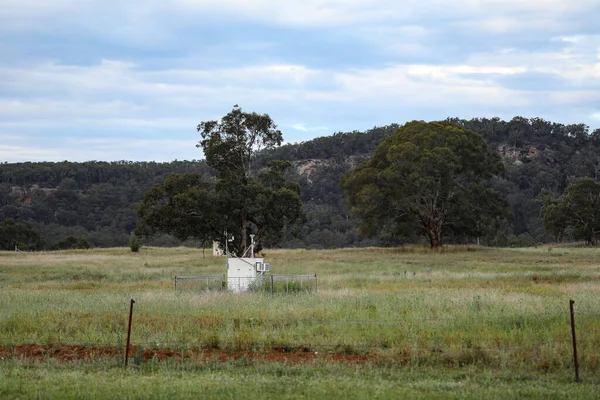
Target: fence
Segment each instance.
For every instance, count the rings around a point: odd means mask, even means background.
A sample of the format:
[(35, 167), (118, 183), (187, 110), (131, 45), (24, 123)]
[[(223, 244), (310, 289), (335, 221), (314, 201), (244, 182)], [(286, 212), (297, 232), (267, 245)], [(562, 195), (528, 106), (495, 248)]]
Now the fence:
[(281, 293), (317, 292), (318, 287), (317, 274), (312, 275), (264, 275), (256, 277), (240, 277), (214, 276), (175, 276), (174, 283), (176, 292), (222, 291), (228, 291), (239, 292), (243, 291), (258, 292), (264, 292), (272, 294)]
[[(516, 346), (507, 346), (508, 343), (500, 343), (497, 337), (475, 345), (470, 338), (461, 337), (455, 344), (445, 340), (445, 345), (421, 342), (428, 337), (416, 334), (410, 346), (407, 341), (393, 352), (388, 351), (396, 346), (381, 337), (374, 338), (379, 343), (371, 343), (361, 348), (356, 348), (356, 337), (349, 343), (318, 343), (302, 340), (298, 342), (299, 336), (295, 334), (292, 343), (276, 340), (269, 333), (282, 328), (303, 331), (300, 325), (318, 327), (320, 339), (327, 334), (327, 330), (321, 329), (332, 322), (343, 323), (346, 335), (355, 324), (361, 327), (360, 337), (377, 329), (374, 325), (380, 324), (379, 329), (391, 323), (396, 329), (402, 327), (406, 329), (405, 324), (398, 320), (391, 321), (351, 320), (338, 321), (309, 319), (290, 323), (279, 320), (269, 320), (249, 318), (244, 321), (240, 318), (233, 318), (233, 341), (228, 345), (221, 342), (221, 338), (213, 334), (209, 336), (208, 343), (194, 345), (187, 341), (177, 343), (181, 358), (195, 356), (188, 350), (195, 348), (196, 356), (205, 357), (204, 349), (227, 349), (234, 350), (251, 359), (266, 354), (265, 350), (273, 352), (267, 358), (275, 361), (277, 352), (286, 354), (282, 361), (287, 362), (290, 354), (294, 353), (294, 359), (300, 360), (305, 359), (297, 354), (319, 354), (318, 350), (326, 350), (332, 359), (342, 360), (365, 361), (373, 360), (428, 365), (442, 364), (455, 366), (474, 365), (487, 365), (495, 367), (509, 367), (531, 362), (534, 367), (547, 372), (551, 369), (561, 369), (567, 367), (573, 362), (575, 374), (575, 382), (580, 382), (579, 363), (577, 352), (574, 306), (574, 300), (569, 301), (573, 360), (569, 355), (567, 340), (561, 340), (555, 343), (541, 339), (545, 342), (541, 347), (538, 343)], [(162, 349), (172, 347), (174, 343), (152, 341), (143, 344), (138, 342), (137, 352), (140, 363), (143, 359), (156, 358)], [(593, 340), (586, 343), (586, 364), (593, 374), (597, 372), (600, 359)], [(201, 327), (220, 330), (228, 324), (221, 318), (206, 318), (200, 323)], [(129, 335), (131, 327), (131, 309), (130, 310), (127, 343), (125, 353), (125, 366), (129, 352)], [(267, 279), (258, 280), (260, 284), (270, 281), (273, 289), (276, 276), (269, 275)], [(421, 322), (427, 320), (454, 319), (447, 317), (439, 318), (417, 318)], [(339, 354), (331, 357), (332, 352), (338, 352), (355, 358), (345, 358)], [(564, 315), (553, 313), (552, 317), (561, 319), (565, 322)], [(154, 350), (144, 351), (144, 344), (153, 346)], [(226, 352), (218, 359), (228, 359)], [(387, 351), (387, 359), (385, 354), (376, 354), (382, 350)], [(587, 314), (595, 319), (599, 314)], [(405, 335), (401, 335), (404, 342), (408, 339)], [(189, 353), (183, 353), (186, 346)], [(598, 338), (594, 328), (594, 338)], [(279, 278), (297, 278), (284, 276)], [(131, 307), (135, 301), (131, 298)], [(261, 337), (267, 341), (261, 343)], [(338, 339), (339, 332), (335, 332)]]
[[(264, 314), (259, 308), (215, 308), (198, 307), (194, 297), (190, 297), (189, 308), (182, 308), (185, 302), (179, 303), (176, 308), (157, 309), (156, 303), (135, 302), (135, 315), (132, 319), (134, 299), (130, 299), (128, 324), (123, 313), (98, 313), (95, 318), (87, 312), (75, 313), (67, 312), (44, 324), (28, 324), (37, 317), (9, 320), (4, 325), (4, 340), (12, 340), (9, 332), (21, 329), (20, 342), (42, 344), (0, 348), (0, 354), (56, 357), (66, 359), (77, 359), (79, 351), (114, 356), (129, 348), (131, 337), (132, 354), (138, 354), (139, 361), (170, 357), (203, 357), (212, 353), (224, 359), (237, 355), (246, 355), (251, 358), (263, 355), (283, 354), (312, 354), (339, 359), (340, 355), (387, 363), (420, 366), (455, 366), (476, 365), (508, 370), (528, 368), (545, 373), (575, 369), (575, 380), (589, 380), (600, 374), (600, 354), (598, 347), (600, 336), (600, 314), (588, 305), (582, 311), (575, 313), (573, 300), (569, 302), (569, 307), (532, 310), (525, 312), (490, 313), (474, 308), (466, 313), (423, 315), (414, 309), (394, 314), (380, 313), (368, 303), (357, 301), (355, 311), (364, 310), (358, 316), (350, 309), (316, 309), (306, 313), (297, 313), (275, 308)], [(272, 299), (282, 305), (316, 298), (314, 296), (291, 298), (282, 296)], [(285, 292), (285, 277), (273, 277), (273, 288), (279, 285)], [(201, 282), (206, 286), (206, 277), (188, 277), (182, 282)], [(220, 276), (208, 281), (209, 288), (212, 282), (227, 282), (227, 278)], [(263, 277), (262, 283), (271, 282), (271, 274)]]

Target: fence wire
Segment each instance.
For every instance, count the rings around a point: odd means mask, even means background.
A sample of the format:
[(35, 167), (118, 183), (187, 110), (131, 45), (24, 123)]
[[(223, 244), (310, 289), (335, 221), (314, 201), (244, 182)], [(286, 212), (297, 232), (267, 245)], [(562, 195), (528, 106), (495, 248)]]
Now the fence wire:
[[(137, 357), (153, 357), (153, 352), (162, 351), (174, 355), (189, 352), (212, 354), (245, 353), (251, 355), (281, 353), (302, 353), (382, 356), (394, 363), (412, 360), (434, 363), (487, 363), (491, 365), (530, 365), (534, 368), (569, 368), (572, 364), (570, 318), (567, 310), (549, 309), (537, 311), (528, 309), (526, 315), (513, 312), (492, 314), (474, 309), (460, 315), (438, 315), (425, 317), (401, 311), (396, 317), (384, 317), (375, 312), (371, 318), (353, 318), (351, 314), (325, 315), (321, 317), (285, 315), (263, 318), (259, 315), (221, 315), (204, 311), (160, 313), (142, 305), (136, 305), (133, 318), (132, 339), (131, 344), (143, 355)], [(72, 327), (49, 332), (52, 342), (47, 344), (47, 353), (51, 358), (55, 346), (86, 346), (90, 348), (108, 347), (124, 353), (125, 326), (111, 324), (111, 331), (96, 335), (99, 340), (90, 340), (93, 335), (84, 331), (74, 332)], [(580, 350), (581, 365), (591, 373), (600, 371), (600, 352), (599, 348), (600, 314), (587, 307), (583, 311), (575, 312), (577, 327), (577, 343)], [(540, 320), (551, 322), (548, 331), (540, 327)], [(211, 282), (223, 282), (223, 276), (208, 280), (209, 290)], [(269, 275), (266, 282), (285, 282), (285, 278), (277, 280)], [(203, 281), (196, 279), (182, 279), (186, 281), (206, 283), (205, 276)], [(0, 346), (0, 352), (8, 350), (10, 355), (10, 346)]]

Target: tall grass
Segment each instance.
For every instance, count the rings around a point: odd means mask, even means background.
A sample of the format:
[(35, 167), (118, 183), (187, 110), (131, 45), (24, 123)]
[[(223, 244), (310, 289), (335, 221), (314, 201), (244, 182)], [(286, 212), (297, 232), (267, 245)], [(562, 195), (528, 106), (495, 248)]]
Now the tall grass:
[(398, 249), (349, 249), (332, 251), (268, 250), (267, 255), (275, 274), (319, 274), (319, 292), (310, 294), (282, 294), (201, 292), (181, 294), (174, 293), (172, 278), (176, 275), (216, 275), (224, 273), (224, 259), (203, 256), (201, 251), (190, 249), (159, 249), (143, 247), (138, 254), (122, 249), (44, 253), (3, 253), (0, 262), (0, 345), (9, 346), (24, 343), (122, 345), (130, 295), (136, 299), (132, 343), (149, 347), (185, 349), (211, 347), (227, 350), (304, 349), (308, 351), (375, 354), (387, 362), (424, 366), (481, 365), (502, 369), (527, 366), (533, 371), (567, 371), (571, 366), (568, 300), (573, 297), (576, 303), (582, 369), (592, 373), (599, 372), (600, 355), (596, 348), (600, 338), (600, 252), (594, 249), (510, 249), (454, 248), (444, 252)]

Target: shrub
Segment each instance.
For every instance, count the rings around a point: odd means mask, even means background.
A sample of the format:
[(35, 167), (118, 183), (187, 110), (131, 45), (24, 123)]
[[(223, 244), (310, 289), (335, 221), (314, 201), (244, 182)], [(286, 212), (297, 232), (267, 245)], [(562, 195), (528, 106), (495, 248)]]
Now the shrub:
[(86, 238), (79, 238), (77, 245), (77, 248), (80, 249), (89, 249), (93, 247), (90, 241)]
[(141, 242), (138, 236), (134, 233), (132, 232), (129, 239), (129, 246), (132, 252), (139, 252), (141, 246)]
[(57, 244), (56, 248), (61, 250), (78, 249), (88, 249), (92, 248), (91, 242), (86, 238), (78, 238), (70, 234), (67, 238)]

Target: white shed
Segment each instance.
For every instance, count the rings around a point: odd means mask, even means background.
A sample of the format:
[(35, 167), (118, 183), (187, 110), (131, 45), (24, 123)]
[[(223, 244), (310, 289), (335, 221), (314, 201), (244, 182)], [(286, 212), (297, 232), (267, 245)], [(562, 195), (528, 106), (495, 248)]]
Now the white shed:
[(227, 258), (227, 269), (228, 285), (229, 289), (235, 292), (239, 292), (247, 290), (251, 284), (261, 278), (264, 272), (269, 271), (269, 264), (264, 264), (264, 258)]

